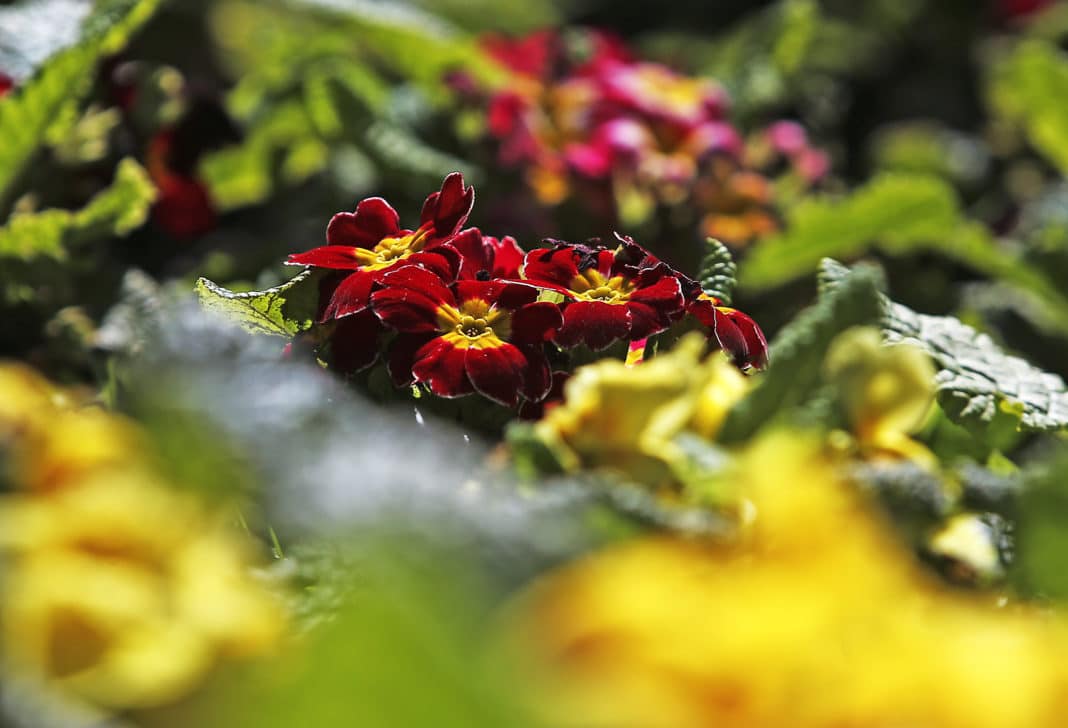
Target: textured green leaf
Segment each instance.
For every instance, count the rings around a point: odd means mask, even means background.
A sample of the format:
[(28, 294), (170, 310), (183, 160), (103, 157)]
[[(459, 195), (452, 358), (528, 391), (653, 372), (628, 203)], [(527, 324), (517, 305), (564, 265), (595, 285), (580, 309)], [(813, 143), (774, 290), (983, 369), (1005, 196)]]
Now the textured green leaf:
[(72, 104), (77, 103), (89, 89), (98, 59), (121, 49), (135, 30), (149, 18), (161, 0), (103, 0), (83, 24), (80, 41), (54, 55), (37, 74), (0, 102), (0, 201), (10, 197), (12, 185), (57, 120), (75, 123), (77, 116), (63, 113)]
[(1068, 452), (1062, 448), (1048, 461), (1040, 464), (1029, 470), (1024, 477), (1021, 490), (1015, 503), (1016, 535), (1016, 554), (1009, 571), (1009, 578), (1020, 591), (1030, 596), (1044, 596), (1062, 600), (1068, 597), (1068, 571), (1064, 567), (1064, 558), (1068, 549)]
[(710, 247), (700, 265), (698, 279), (704, 292), (719, 299), (726, 305), (730, 305), (736, 281), (737, 268), (730, 251), (724, 244), (717, 240), (710, 238), (706, 241)]
[[(930, 355), (940, 370), (936, 380), (940, 405), (956, 421), (987, 429), (1008, 417), (1018, 420), (1022, 428), (1030, 430), (1056, 430), (1068, 427), (1068, 390), (1060, 376), (1042, 371), (1022, 359), (1005, 353), (986, 335), (952, 317), (923, 315), (883, 297), (881, 304), (884, 333), (891, 342), (908, 341), (918, 345)], [(821, 290), (832, 292), (852, 278), (851, 270), (829, 259), (821, 268)]]
[(841, 278), (840, 285), (820, 296), (816, 304), (802, 312), (780, 332), (771, 345), (769, 369), (758, 386), (731, 411), (719, 438), (727, 443), (746, 439), (777, 414), (806, 402), (818, 387), (820, 380), (820, 368), (827, 348), (838, 333), (850, 327), (877, 322), (881, 311), (881, 291), (885, 284), (880, 270), (870, 266), (859, 266), (848, 275)]
[(203, 308), (232, 321), (248, 331), (255, 333), (289, 337), (312, 326), (318, 295), (316, 277), (312, 269), (306, 269), (292, 279), (281, 285), (261, 291), (235, 292), (218, 285), (203, 277), (197, 280), (194, 289)]
[(993, 66), (988, 92), (991, 103), (997, 110), (1022, 128), (1031, 144), (1063, 172), (1068, 174), (1068, 110), (1063, 102), (1068, 94), (1068, 56), (1052, 42), (1036, 39), (1029, 39), (1021, 43)]

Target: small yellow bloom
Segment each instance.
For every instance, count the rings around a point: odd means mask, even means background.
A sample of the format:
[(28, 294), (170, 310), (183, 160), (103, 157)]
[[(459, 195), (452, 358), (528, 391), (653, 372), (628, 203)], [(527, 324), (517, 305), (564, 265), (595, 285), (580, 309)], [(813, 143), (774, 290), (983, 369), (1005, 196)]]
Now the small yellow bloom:
[(655, 486), (666, 484), (670, 479), (670, 460), (676, 456), (675, 436), (687, 430), (710, 439), (717, 432), (728, 410), (747, 390), (747, 379), (730, 365), (723, 354), (718, 352), (702, 360), (704, 342), (698, 335), (685, 338), (671, 351), (632, 367), (616, 360), (605, 360), (579, 368), (565, 386), (565, 401), (549, 411), (535, 427), (537, 435), (549, 445), (568, 469), (606, 469), (624, 473), (631, 480)]
[(906, 458), (933, 467), (937, 464), (932, 453), (908, 436), (921, 427), (931, 407), (935, 392), (935, 369), (928, 356), (921, 349), (906, 343), (888, 345), (882, 342), (880, 333), (874, 328), (861, 327), (847, 330), (833, 342), (825, 358), (824, 367), (828, 380), (833, 381), (841, 394), (852, 431), (863, 453), (874, 456)]

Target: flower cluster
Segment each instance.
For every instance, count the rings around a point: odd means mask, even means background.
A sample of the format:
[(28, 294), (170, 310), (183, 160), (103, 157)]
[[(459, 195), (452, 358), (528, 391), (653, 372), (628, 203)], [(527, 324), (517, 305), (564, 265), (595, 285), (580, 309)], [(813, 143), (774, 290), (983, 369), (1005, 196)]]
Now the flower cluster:
[(274, 646), (283, 627), (281, 604), (250, 575), (244, 541), (195, 498), (174, 488), (159, 472), (141, 432), (132, 422), (97, 408), (77, 406), (76, 397), (55, 388), (27, 367), (0, 365), (0, 453), (5, 463), (5, 485), (14, 490), (0, 498), (0, 551), (4, 564), (0, 627), (3, 668), (93, 707), (105, 709), (143, 708), (168, 703), (191, 691), (219, 659), (260, 653)]
[(710, 342), (728, 351), (740, 369), (761, 368), (766, 364), (766, 342), (754, 320), (702, 293), (698, 284), (653, 256), (628, 237), (617, 235), (616, 247), (547, 240), (548, 247), (524, 252), (512, 237), (486, 237), (476, 228), (464, 228), (473, 206), (474, 190), (455, 172), (425, 201), (417, 228), (401, 228), (399, 215), (382, 197), (363, 199), (352, 212), (336, 213), (326, 229), (326, 245), (289, 257), (288, 263), (329, 270), (322, 282), (320, 322), (334, 326), (329, 336), (332, 361), (341, 370), (359, 370), (373, 365), (388, 348), (388, 368), (396, 385), (422, 384), (439, 397), (455, 397), (475, 392), (506, 406), (545, 400), (553, 385), (550, 355), (582, 345), (598, 352), (619, 341), (641, 342), (689, 316), (707, 327)]
[(523, 169), (528, 183), (542, 204), (558, 204), (578, 190), (599, 211), (632, 224), (646, 219), (657, 204), (689, 204), (701, 213), (701, 231), (731, 244), (743, 244), (776, 228), (773, 184), (760, 170), (784, 169), (803, 186), (817, 182), (828, 172), (827, 154), (810, 146), (803, 128), (794, 122), (779, 122), (747, 139), (727, 120), (728, 97), (714, 80), (683, 75), (664, 65), (634, 59), (621, 42), (604, 33), (589, 31), (582, 37), (583, 50), (555, 31), (539, 31), (521, 39), (486, 38), (484, 49), (511, 73), (507, 86), (490, 94), (486, 106), (488, 132), (499, 141), (500, 162)]

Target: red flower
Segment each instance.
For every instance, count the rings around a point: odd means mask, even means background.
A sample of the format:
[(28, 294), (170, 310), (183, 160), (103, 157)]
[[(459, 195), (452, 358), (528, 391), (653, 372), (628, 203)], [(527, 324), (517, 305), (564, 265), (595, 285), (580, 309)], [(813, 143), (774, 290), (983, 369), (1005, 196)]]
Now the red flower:
[(382, 287), (370, 296), (375, 314), (386, 324), (402, 332), (394, 346), (388, 368), (399, 386), (410, 382), (425, 383), (436, 396), (455, 397), (475, 392), (509, 407), (517, 404), (519, 394), (531, 401), (543, 399), (550, 389), (550, 373), (542, 346), (562, 325), (558, 305), (537, 301), (539, 290), (526, 284), (502, 281), (461, 280), (449, 286), (427, 269), (408, 265), (383, 276)]
[(192, 238), (211, 231), (216, 225), (216, 212), (206, 186), (192, 173), (186, 173), (176, 170), (172, 162), (174, 147), (174, 134), (173, 129), (157, 133), (149, 143), (146, 154), (146, 168), (158, 190), (158, 197), (152, 209), (153, 221), (176, 238)]
[(362, 199), (353, 213), (343, 212), (334, 215), (327, 228), (326, 236), (328, 244), (303, 253), (290, 255), (287, 264), (306, 265), (328, 269), (353, 271), (336, 288), (324, 312), (323, 320), (347, 316), (367, 310), (373, 286), (388, 272), (402, 265), (421, 265), (447, 278), (454, 276), (459, 263), (454, 251), (443, 246), (466, 221), (473, 205), (474, 189), (465, 185), (461, 173), (455, 172), (446, 177), (439, 192), (433, 193), (425, 200), (418, 229), (400, 229), (398, 213), (381, 197)]
[(768, 347), (763, 332), (753, 319), (741, 311), (720, 305), (720, 300), (701, 292), (689, 305), (687, 311), (709, 329), (709, 338), (730, 355), (735, 364), (744, 370), (753, 369), (764, 369), (768, 362)]
[(618, 339), (638, 340), (664, 330), (683, 313), (685, 302), (680, 281), (671, 269), (628, 238), (616, 235), (621, 244), (615, 250), (560, 242), (552, 248), (532, 251), (526, 255), (523, 270), (524, 278), (534, 284), (556, 290), (567, 298), (563, 315), (563, 325), (556, 339), (561, 346), (570, 347), (583, 343), (595, 350), (603, 349)]
[(0, 71), (0, 97), (2, 97), (14, 87), (15, 83), (13, 79)]

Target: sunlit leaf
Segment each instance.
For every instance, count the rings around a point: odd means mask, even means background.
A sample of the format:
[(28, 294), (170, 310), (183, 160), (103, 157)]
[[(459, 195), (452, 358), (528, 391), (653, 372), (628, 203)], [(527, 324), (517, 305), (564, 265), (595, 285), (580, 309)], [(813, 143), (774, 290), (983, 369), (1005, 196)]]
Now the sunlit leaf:
[(318, 294), (314, 273), (311, 269), (307, 269), (285, 283), (262, 291), (234, 292), (216, 284), (205, 278), (198, 279), (195, 285), (195, 291), (203, 308), (219, 315), (254, 333), (289, 337), (311, 326)]

